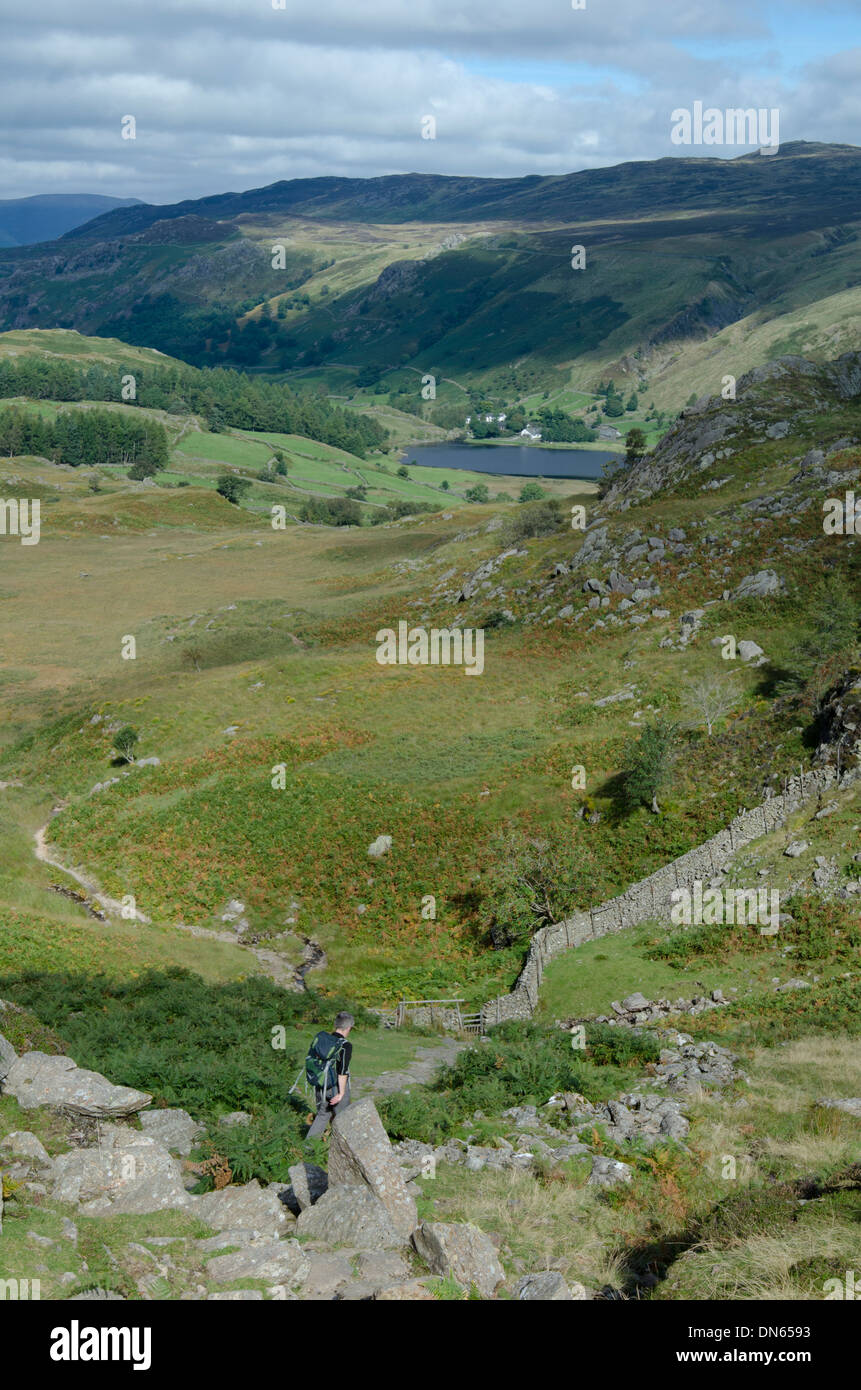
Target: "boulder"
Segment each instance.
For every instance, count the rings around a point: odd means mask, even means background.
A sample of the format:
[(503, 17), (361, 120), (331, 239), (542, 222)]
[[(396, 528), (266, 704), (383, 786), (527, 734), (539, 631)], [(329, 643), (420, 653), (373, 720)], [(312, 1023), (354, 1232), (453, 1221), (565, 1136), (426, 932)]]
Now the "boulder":
[(375, 1301), (434, 1301), (434, 1295), (421, 1280), (415, 1279), (408, 1281), (394, 1284), (377, 1292)]
[(298, 1163), (287, 1169), (292, 1184), (282, 1195), (282, 1201), (297, 1215), (314, 1204), (328, 1188), (328, 1177), (324, 1169), (310, 1163)]
[(839, 1110), (850, 1115), (861, 1120), (861, 1098), (836, 1098), (817, 1100), (817, 1105), (822, 1107)]
[(0, 1081), (2, 1081), (8, 1073), (13, 1065), (18, 1059), (18, 1055), (15, 1050), (6, 1038), (0, 1033)]
[(391, 835), (380, 835), (375, 840), (368, 848), (367, 853), (369, 857), (377, 859), (382, 857), (390, 851), (392, 846), (393, 841)]
[(526, 1301), (573, 1301), (571, 1292), (565, 1280), (557, 1270), (524, 1275), (516, 1284), (514, 1290), (514, 1299)]
[(809, 843), (805, 840), (800, 840), (791, 842), (784, 851), (784, 857), (799, 857), (809, 847)]
[(217, 1283), (225, 1283), (240, 1279), (256, 1279), (293, 1286), (305, 1282), (311, 1270), (311, 1263), (297, 1239), (271, 1241), (249, 1247), (233, 1253), (214, 1256), (206, 1265), (206, 1274)]
[(783, 587), (783, 582), (774, 570), (763, 570), (754, 574), (746, 576), (732, 593), (732, 599), (739, 599), (749, 597), (762, 597), (774, 594), (780, 593)]
[(395, 1228), (406, 1241), (418, 1222), (415, 1200), (407, 1191), (405, 1181), (378, 1113), (372, 1099), (366, 1098), (353, 1104), (334, 1119), (329, 1149), (328, 1174), (330, 1186), (366, 1186), (385, 1208)]
[(98, 1146), (73, 1150), (54, 1159), (53, 1198), (58, 1201), (79, 1204), (86, 1215), (142, 1214), (167, 1209), (188, 1207), (193, 1200), (185, 1188), (181, 1164), (153, 1139), (126, 1126), (108, 1125), (102, 1129)]
[(633, 1173), (631, 1168), (620, 1161), (601, 1155), (594, 1155), (588, 1184), (603, 1187), (614, 1187), (622, 1183), (628, 1183), (632, 1181)]
[(408, 1280), (410, 1276), (410, 1269), (403, 1257), (396, 1251), (361, 1251), (356, 1258), (356, 1265), (359, 1279), (382, 1288), (388, 1287), (395, 1283)]
[(303, 1284), (302, 1295), (305, 1299), (330, 1300), (342, 1286), (353, 1280), (353, 1270), (349, 1257), (341, 1253), (308, 1252), (310, 1271)]
[(297, 1221), (297, 1230), (301, 1235), (322, 1241), (331, 1246), (350, 1246), (356, 1249), (373, 1250), (397, 1249), (404, 1246), (405, 1240), (393, 1224), (388, 1212), (379, 1199), (365, 1186), (351, 1187), (340, 1185), (328, 1189), (314, 1205), (302, 1212)]
[(294, 1225), (279, 1195), (279, 1188), (275, 1186), (262, 1187), (256, 1179), (244, 1185), (231, 1185), (193, 1198), (195, 1213), (204, 1222), (215, 1230), (246, 1229), (261, 1234), (276, 1236)]
[(183, 1109), (158, 1109), (143, 1112), (141, 1116), (141, 1127), (144, 1132), (168, 1149), (187, 1156), (191, 1151), (195, 1137), (204, 1131), (204, 1127), (198, 1123)]
[(482, 1297), (491, 1297), (505, 1276), (495, 1248), (488, 1236), (471, 1224), (424, 1222), (413, 1233), (413, 1243), (417, 1252), (425, 1261), (433, 1273), (444, 1277), (450, 1275), (468, 1290), (474, 1283)]
[(4, 1080), (4, 1090), (12, 1095), (24, 1109), (44, 1105), (57, 1107), (82, 1115), (104, 1118), (125, 1116), (140, 1110), (152, 1101), (151, 1095), (123, 1086), (115, 1086), (99, 1073), (79, 1068), (72, 1058), (64, 1056), (53, 1056), (36, 1051), (28, 1053), (14, 1062)]
[(627, 1011), (634, 1012), (650, 1008), (650, 1001), (640, 992), (635, 992), (622, 1000), (622, 1008)]
[(759, 665), (764, 657), (763, 649), (755, 642), (751, 640), (741, 640), (738, 644), (738, 654), (742, 661), (749, 662), (756, 661)]
[(17, 1157), (26, 1157), (32, 1159), (42, 1167), (52, 1167), (52, 1161), (48, 1153), (37, 1136), (27, 1131), (14, 1131), (7, 1135), (0, 1143), (0, 1149), (4, 1150)]

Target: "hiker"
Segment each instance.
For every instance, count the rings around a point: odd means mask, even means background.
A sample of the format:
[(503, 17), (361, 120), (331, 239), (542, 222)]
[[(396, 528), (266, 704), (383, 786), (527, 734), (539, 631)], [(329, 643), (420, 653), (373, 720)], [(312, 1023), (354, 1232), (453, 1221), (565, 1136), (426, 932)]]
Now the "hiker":
[(306, 1078), (314, 1087), (317, 1110), (305, 1139), (317, 1138), (325, 1132), (329, 1121), (348, 1107), (350, 1103), (349, 1069), (352, 1055), (352, 1044), (347, 1040), (355, 1021), (350, 1013), (341, 1011), (335, 1018), (333, 1032), (320, 1031), (313, 1040), (306, 1061)]

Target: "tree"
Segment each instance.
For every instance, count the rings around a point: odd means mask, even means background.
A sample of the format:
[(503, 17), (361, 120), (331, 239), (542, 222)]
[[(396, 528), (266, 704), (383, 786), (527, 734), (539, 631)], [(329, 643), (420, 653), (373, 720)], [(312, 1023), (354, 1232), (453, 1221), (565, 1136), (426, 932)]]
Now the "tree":
[(625, 750), (621, 787), (621, 802), (627, 810), (633, 810), (640, 806), (650, 806), (654, 813), (659, 813), (658, 794), (670, 782), (677, 753), (678, 730), (676, 725), (661, 719), (644, 726), (638, 739), (629, 742)]
[(521, 503), (541, 500), (547, 496), (546, 491), (539, 484), (532, 482), (528, 482), (521, 490), (518, 498)]
[(489, 490), (486, 484), (480, 483), (473, 486), (467, 490), (465, 496), (467, 501), (475, 503), (486, 503), (489, 499)]
[(251, 487), (251, 480), (232, 474), (223, 474), (218, 477), (216, 491), (229, 502), (235, 505), (239, 505), (243, 497)]
[(562, 919), (570, 909), (572, 900), (584, 888), (582, 862), (573, 852), (570, 828), (563, 825), (549, 827), (538, 837), (531, 837), (518, 830), (498, 834), (494, 841), (491, 867), (482, 878), (481, 918), (495, 948), (502, 949), (530, 938), (539, 928)]
[(403, 479), (408, 479), (410, 475), (406, 466), (402, 464), (397, 470), (397, 476)]
[(705, 723), (708, 735), (712, 735), (715, 723), (731, 711), (738, 699), (738, 693), (727, 680), (722, 680), (715, 674), (709, 673), (689, 683), (686, 689), (688, 706), (697, 717), (694, 722), (694, 727), (698, 727), (700, 723)]
[(441, 489), (447, 491), (451, 488), (448, 480), (444, 479), (441, 484)]
[(646, 437), (642, 429), (635, 427), (629, 431), (626, 437), (626, 462), (635, 463), (646, 453)]
[(638, 408), (638, 397), (636, 393), (632, 391), (630, 396), (625, 406), (626, 411), (631, 412), (635, 412)]
[(624, 404), (619, 396), (608, 396), (604, 408), (604, 414), (608, 417), (615, 418), (624, 414)]
[(139, 733), (131, 726), (124, 726), (114, 735), (113, 747), (120, 757), (129, 763), (134, 762), (134, 750), (139, 741)]

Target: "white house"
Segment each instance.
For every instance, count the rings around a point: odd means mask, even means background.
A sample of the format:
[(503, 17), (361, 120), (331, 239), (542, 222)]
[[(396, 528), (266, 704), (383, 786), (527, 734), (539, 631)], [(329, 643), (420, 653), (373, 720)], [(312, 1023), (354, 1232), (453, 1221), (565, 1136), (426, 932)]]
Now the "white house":
[(533, 423), (528, 423), (520, 433), (522, 437), (532, 441), (540, 441), (542, 437), (541, 432), (537, 425)]
[(601, 424), (597, 431), (597, 438), (605, 440), (618, 439), (622, 437), (621, 431), (612, 426), (605, 424)]

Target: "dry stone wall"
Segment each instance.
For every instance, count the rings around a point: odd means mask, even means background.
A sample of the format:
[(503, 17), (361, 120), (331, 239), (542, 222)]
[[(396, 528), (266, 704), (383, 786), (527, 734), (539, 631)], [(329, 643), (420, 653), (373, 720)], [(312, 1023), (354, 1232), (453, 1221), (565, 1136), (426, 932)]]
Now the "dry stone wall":
[(837, 785), (847, 785), (857, 774), (854, 770), (841, 775), (832, 767), (822, 767), (789, 779), (783, 792), (748, 810), (742, 810), (724, 830), (630, 887), (624, 893), (585, 912), (577, 913), (561, 922), (539, 930), (533, 937), (525, 965), (511, 993), (489, 1001), (482, 1006), (482, 1022), (484, 1029), (512, 1019), (529, 1019), (535, 1011), (545, 966), (562, 952), (603, 936), (649, 920), (671, 908), (673, 890), (680, 888), (692, 889), (696, 881), (706, 882), (727, 866), (737, 850), (785, 825), (788, 815)]

